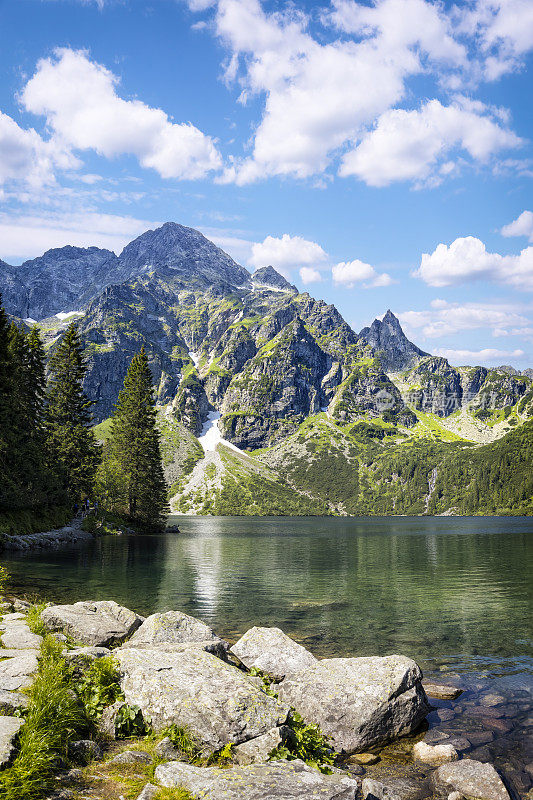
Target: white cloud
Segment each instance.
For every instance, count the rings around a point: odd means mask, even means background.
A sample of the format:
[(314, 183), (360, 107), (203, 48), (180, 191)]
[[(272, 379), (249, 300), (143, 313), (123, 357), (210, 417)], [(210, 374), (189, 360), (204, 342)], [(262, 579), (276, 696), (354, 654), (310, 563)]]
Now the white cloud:
[(155, 169), (163, 178), (198, 179), (221, 167), (222, 160), (213, 139), (189, 123), (173, 123), (163, 110), (151, 107), (138, 100), (124, 100), (117, 93), (119, 78), (103, 66), (89, 59), (85, 52), (64, 48), (56, 50), (53, 57), (40, 60), (35, 73), (21, 92), (20, 99), (26, 110), (46, 117), (47, 124), (56, 139), (74, 150), (93, 150), (109, 159), (124, 154), (135, 155), (143, 167)]
[(528, 0), (476, 0), (462, 8), (458, 7), (455, 11), (459, 19), (458, 33), (464, 33), (474, 38), (483, 60), (484, 76), (489, 80), (496, 80), (506, 73), (521, 68), (523, 61), (523, 56), (533, 48), (533, 4)]
[(517, 349), (510, 351), (487, 348), (479, 350), (468, 350), (448, 348), (438, 348), (435, 354), (445, 358), (450, 361), (453, 365), (460, 366), (467, 364), (485, 365), (496, 364), (501, 365), (505, 359), (519, 360), (523, 360), (527, 357), (525, 353), (522, 349)]
[(23, 129), (10, 117), (0, 111), (0, 184), (10, 181), (22, 181), (36, 188), (53, 183), (56, 168), (65, 169), (74, 169), (80, 164), (73, 155), (58, 142), (54, 140), (46, 141), (33, 129)]
[(520, 138), (486, 114), (487, 108), (473, 108), (460, 101), (446, 107), (437, 100), (431, 100), (418, 110), (393, 109), (384, 113), (378, 120), (375, 128), (363, 138), (360, 144), (343, 157), (340, 174), (345, 176), (354, 175), (372, 186), (382, 187), (395, 181), (412, 180), (420, 182), (431, 178), (434, 184), (455, 169), (454, 161), (445, 160), (451, 151), (457, 148), (467, 152), (474, 160), (485, 162), (501, 149), (519, 146)]
[(278, 238), (269, 235), (261, 242), (253, 243), (252, 252), (247, 264), (256, 268), (271, 265), (288, 277), (291, 269), (303, 266), (311, 266), (327, 261), (327, 254), (320, 245), (315, 242), (305, 239), (299, 236), (291, 236), (287, 233)]
[[(354, 3), (339, 3), (335, 12), (322, 18), (327, 31), (326, 37), (315, 38), (307, 31), (308, 17), (287, 4), (285, 12), (266, 14), (258, 0), (219, 0), (215, 19), (216, 31), (231, 52), (225, 75), (228, 81), (238, 80), (243, 88), (240, 101), (245, 102), (250, 95), (265, 95), (264, 114), (254, 136), (252, 157), (231, 165), (224, 178), (243, 184), (271, 175), (282, 175), (303, 178), (324, 171), (339, 149), (355, 138), (380, 114), (404, 98), (406, 78), (425, 71), (427, 62), (463, 66), (466, 56), (464, 47), (454, 42), (449, 21), (437, 5), (419, 0), (376, 0), (374, 7), (365, 9)], [(325, 38), (331, 38), (331, 25), (350, 32), (323, 44)], [(424, 24), (412, 24), (413, 14), (420, 16)]]
[(441, 287), (460, 284), (473, 280), (492, 280), (528, 291), (533, 290), (533, 247), (527, 247), (517, 255), (503, 255), (488, 252), (483, 242), (472, 236), (458, 238), (449, 245), (439, 244), (433, 252), (422, 254), (420, 267), (413, 274), (426, 282), (430, 286)]
[(45, 215), (16, 215), (0, 214), (0, 258), (8, 262), (12, 260), (22, 260), (39, 256), (48, 249), (70, 245), (82, 247), (96, 246), (109, 249), (119, 253), (126, 244), (141, 233), (160, 224), (152, 221), (111, 214), (74, 212)]
[(431, 309), (420, 311), (408, 311), (399, 313), (398, 317), (409, 336), (415, 336), (421, 332), (426, 338), (437, 338), (480, 329), (489, 329), (494, 336), (511, 335), (524, 335), (525, 328), (531, 323), (522, 307), (514, 304), (494, 303), (450, 303), (441, 299), (431, 301)]
[(506, 237), (525, 236), (529, 238), (529, 241), (533, 243), (533, 212), (526, 210), (520, 214), (519, 217), (512, 222), (504, 226), (501, 230), (502, 235)]
[(312, 283), (322, 282), (323, 278), (321, 273), (316, 269), (312, 267), (301, 267), (299, 271), (300, 279), (304, 285), (308, 285)]
[(332, 267), (332, 276), (335, 284), (353, 288), (356, 283), (362, 283), (363, 288), (381, 287), (390, 285), (393, 281), (391, 277), (386, 273), (377, 273), (373, 266), (357, 259), (347, 262), (340, 262)]

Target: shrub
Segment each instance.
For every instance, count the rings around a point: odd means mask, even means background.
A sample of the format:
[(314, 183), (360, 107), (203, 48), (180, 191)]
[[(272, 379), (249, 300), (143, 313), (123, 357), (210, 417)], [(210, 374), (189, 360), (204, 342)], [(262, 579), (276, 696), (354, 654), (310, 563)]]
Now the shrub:
[(9, 578), (9, 574), (4, 567), (0, 565), (0, 596), (3, 596), (6, 590), (7, 584)]
[(318, 769), (325, 774), (331, 774), (330, 766), (334, 763), (334, 752), (328, 743), (327, 739), (321, 731), (318, 725), (313, 724), (309, 725), (305, 723), (300, 715), (292, 709), (288, 723), (294, 732), (294, 742), (288, 746), (280, 745), (271, 752), (269, 756), (270, 760), (286, 759), (290, 760), (301, 759), (307, 764)]
[(110, 656), (95, 660), (87, 670), (78, 678), (73, 680), (73, 688), (81, 703), (88, 723), (93, 723), (102, 715), (104, 708), (118, 700), (124, 698), (119, 683), (119, 677), (118, 664), (115, 659)]
[(122, 739), (138, 736), (144, 736), (150, 732), (149, 726), (145, 723), (141, 709), (137, 706), (131, 706), (125, 703), (119, 710), (115, 718), (115, 738)]

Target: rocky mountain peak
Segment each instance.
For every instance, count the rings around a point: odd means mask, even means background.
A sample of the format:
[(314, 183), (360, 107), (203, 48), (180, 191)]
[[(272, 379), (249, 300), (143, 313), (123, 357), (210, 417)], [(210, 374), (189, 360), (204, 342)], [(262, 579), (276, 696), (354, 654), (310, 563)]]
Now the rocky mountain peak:
[(381, 320), (376, 318), (370, 327), (366, 327), (359, 333), (359, 338), (372, 347), (374, 351), (380, 354), (383, 369), (388, 372), (396, 372), (413, 366), (422, 358), (428, 355), (409, 340), (406, 336), (397, 317), (389, 309)]
[(291, 293), (297, 293), (297, 290), (295, 286), (290, 284), (285, 278), (270, 265), (257, 269), (252, 276), (252, 282), (255, 288), (265, 288)]
[(236, 288), (251, 288), (250, 276), (247, 270), (238, 264), (227, 254), (197, 230), (174, 222), (168, 222), (156, 229), (147, 231), (128, 244), (121, 253), (118, 260), (118, 276), (122, 281), (156, 268), (165, 267), (185, 274), (189, 278), (199, 278), (210, 284), (224, 283)]

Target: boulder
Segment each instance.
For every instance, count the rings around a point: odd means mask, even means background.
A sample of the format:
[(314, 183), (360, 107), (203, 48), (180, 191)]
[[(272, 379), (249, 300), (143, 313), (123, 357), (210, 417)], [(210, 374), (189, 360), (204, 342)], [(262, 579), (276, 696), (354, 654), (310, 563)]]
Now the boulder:
[(0, 715), (5, 714), (9, 715), (16, 711), (16, 710), (26, 708), (29, 702), (29, 698), (26, 695), (19, 692), (13, 691), (0, 690)]
[(165, 787), (182, 787), (205, 800), (244, 800), (249, 797), (255, 800), (301, 800), (306, 797), (315, 800), (355, 800), (361, 783), (355, 778), (336, 774), (323, 776), (318, 770), (308, 766), (301, 760), (293, 761), (276, 761), (260, 764), (228, 768), (206, 767), (196, 767), (180, 762), (171, 762), (156, 767), (155, 778)]
[(149, 753), (142, 751), (130, 750), (126, 750), (114, 756), (109, 763), (117, 765), (121, 765), (148, 764), (152, 763), (152, 757)]
[(317, 663), (317, 659), (307, 650), (288, 636), (280, 628), (253, 627), (244, 634), (230, 650), (248, 669), (254, 667), (278, 679), (310, 667)]
[(21, 718), (9, 716), (0, 716), (0, 769), (4, 768), (10, 761), (14, 752), (14, 742), (17, 735), (24, 722)]
[(434, 766), (438, 766), (445, 763), (458, 760), (459, 757), (456, 749), (450, 744), (443, 744), (432, 746), (422, 741), (415, 743), (412, 752), (414, 760)]
[(295, 708), (308, 723), (317, 723), (337, 751), (351, 753), (365, 750), (374, 745), (382, 745), (400, 735), (409, 733), (416, 729), (429, 711), (427, 699), (421, 684), (421, 671), (414, 661), (403, 656), (394, 655), (383, 657), (345, 658), (325, 659), (308, 668), (285, 679), (278, 688), (278, 697)]
[(238, 669), (196, 647), (187, 647), (181, 652), (132, 648), (114, 651), (122, 673), (121, 684), (127, 704), (138, 706), (157, 732), (172, 724), (187, 728), (205, 747), (215, 750), (229, 743), (237, 744), (261, 735), (285, 722), (290, 708), (260, 690)]
[(64, 656), (66, 661), (71, 664), (82, 668), (88, 665), (95, 660), (106, 657), (111, 655), (111, 649), (104, 647), (87, 646), (64, 651)]
[[(180, 643), (157, 643), (149, 647), (145, 645), (134, 649), (147, 649), (159, 651), (179, 653), (191, 648), (195, 648), (212, 654), (223, 660), (227, 660), (228, 643), (220, 639), (214, 639), (205, 641), (195, 641)], [(120, 649), (133, 649), (127, 641)]]
[(233, 759), (235, 763), (242, 766), (253, 763), (266, 763), (272, 750), (281, 745), (288, 745), (295, 741), (295, 736), (293, 730), (288, 726), (283, 725), (279, 727), (274, 728), (261, 736), (255, 738), (236, 746), (233, 750)]
[(2, 646), (7, 649), (38, 649), (42, 641), (42, 636), (32, 633), (27, 624), (21, 621), (15, 621), (0, 625)]
[(509, 794), (498, 773), (491, 764), (483, 763), (470, 759), (464, 759), (459, 761), (440, 766), (432, 775), (432, 780), (435, 786), (449, 792), (457, 791), (464, 796), (478, 800), (510, 800)]
[(48, 631), (60, 631), (71, 636), (75, 641), (91, 646), (109, 646), (119, 644), (136, 631), (143, 622), (144, 618), (112, 601), (83, 601), (68, 605), (57, 605), (46, 608), (41, 614), (41, 618)]
[(118, 700), (111, 705), (106, 707), (97, 722), (97, 726), (99, 733), (106, 737), (113, 739), (115, 738), (116, 733), (115, 729), (116, 719), (119, 713), (125, 704), (123, 701)]
[(385, 782), (380, 781), (368, 778), (363, 779), (362, 786), (362, 796), (363, 800), (419, 800), (419, 798), (427, 798), (429, 794), (428, 789), (427, 782), (415, 780), (403, 777), (388, 777)]
[(36, 655), (31, 653), (13, 658), (10, 658), (0, 662), (0, 690), (7, 691), (16, 691), (30, 685), (32, 681), (32, 677), (38, 669), (38, 661)]
[(140, 794), (137, 798), (137, 800), (153, 800), (160, 791), (160, 787), (150, 783), (147, 783), (144, 787)]
[(430, 681), (424, 681), (423, 684), (424, 689), (427, 695), (436, 699), (445, 700), (452, 700), (457, 698), (461, 694), (463, 690), (454, 686), (445, 685)]
[(165, 737), (155, 746), (155, 753), (158, 758), (168, 761), (173, 760), (178, 760), (180, 756), (180, 752), (169, 737)]
[(70, 758), (74, 761), (83, 765), (87, 765), (93, 760), (102, 758), (102, 751), (98, 743), (89, 739), (84, 740), (71, 741), (68, 746), (68, 753)]
[(155, 613), (148, 617), (144, 621), (124, 647), (142, 648), (146, 647), (151, 648), (155, 644), (163, 648), (168, 644), (180, 644), (194, 642), (221, 641), (205, 623), (179, 611), (170, 611), (162, 613)]
[(0, 660), (8, 658), (13, 658), (23, 656), (30, 654), (39, 657), (39, 650), (35, 648), (8, 649), (0, 647)]

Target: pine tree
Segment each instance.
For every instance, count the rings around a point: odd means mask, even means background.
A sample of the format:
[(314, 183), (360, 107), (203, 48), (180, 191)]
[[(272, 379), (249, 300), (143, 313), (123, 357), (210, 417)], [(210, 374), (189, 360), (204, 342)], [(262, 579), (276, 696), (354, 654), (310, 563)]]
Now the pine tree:
[(99, 459), (98, 447), (94, 434), (90, 428), (92, 420), (90, 412), (91, 403), (83, 392), (83, 383), (86, 367), (82, 343), (75, 324), (70, 324), (49, 363), (47, 423), (48, 443), (51, 456), (61, 472), (63, 484), (69, 498), (74, 501), (92, 494), (96, 470)]
[(12, 428), (13, 410), (14, 406), (13, 399), (13, 387), (12, 378), (13, 366), (9, 347), (10, 333), (10, 326), (7, 315), (2, 305), (0, 296), (0, 467), (2, 478), (0, 482), (0, 505), (4, 507), (8, 506), (13, 493), (13, 478), (9, 469), (9, 457), (13, 443)]
[(124, 381), (124, 387), (120, 392), (113, 419), (109, 452), (111, 462), (106, 467), (114, 476), (115, 484), (124, 487), (126, 509), (130, 518), (139, 521), (149, 528), (161, 528), (168, 510), (167, 494), (162, 465), (159, 432), (157, 428), (152, 377), (144, 347), (140, 352), (133, 357)]

